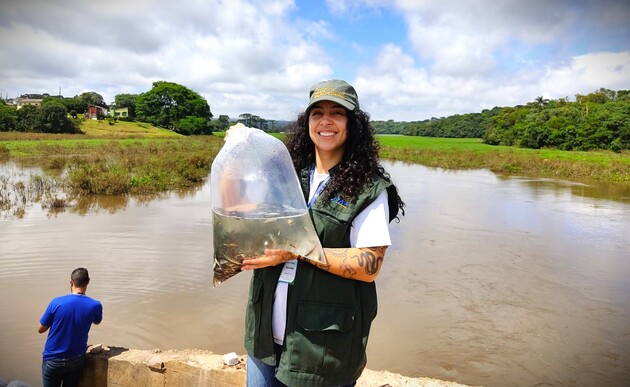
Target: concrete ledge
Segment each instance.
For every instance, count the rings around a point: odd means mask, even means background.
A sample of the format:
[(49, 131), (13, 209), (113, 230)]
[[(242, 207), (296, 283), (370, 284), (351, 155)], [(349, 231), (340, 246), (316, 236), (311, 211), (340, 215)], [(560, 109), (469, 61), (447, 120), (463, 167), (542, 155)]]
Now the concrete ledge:
[(173, 386), (211, 386), (224, 387), (245, 385), (245, 358), (239, 357), (239, 364), (232, 366), (223, 365), (223, 356), (208, 351), (196, 350), (174, 351), (129, 349), (120, 347), (105, 347), (103, 351), (93, 354), (89, 353), (87, 359), (82, 380), (80, 385), (85, 387), (130, 386), (162, 387)]
[[(209, 351), (199, 350), (141, 350), (118, 347), (103, 347), (102, 351), (95, 353), (88, 353), (86, 365), (80, 387), (132, 386), (159, 387), (198, 386), (227, 387), (241, 387), (246, 385), (246, 355), (239, 356), (239, 363), (231, 367), (224, 364), (222, 355), (215, 354)], [(410, 378), (384, 371), (365, 370), (356, 386), (378, 387), (417, 386), (444, 387), (456, 387), (464, 385), (427, 378)]]

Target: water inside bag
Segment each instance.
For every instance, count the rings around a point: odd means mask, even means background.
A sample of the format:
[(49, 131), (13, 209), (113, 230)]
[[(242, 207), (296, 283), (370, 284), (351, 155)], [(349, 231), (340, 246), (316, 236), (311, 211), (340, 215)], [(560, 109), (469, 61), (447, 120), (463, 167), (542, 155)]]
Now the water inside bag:
[(258, 129), (250, 128), (241, 125), (233, 128), (225, 144), (213, 162), (211, 169), (214, 255), (213, 287), (239, 273), (243, 258), (263, 255), (266, 248), (288, 250), (309, 259), (326, 263), (324, 253), (311, 220), (295, 169), (285, 145), (278, 139)]

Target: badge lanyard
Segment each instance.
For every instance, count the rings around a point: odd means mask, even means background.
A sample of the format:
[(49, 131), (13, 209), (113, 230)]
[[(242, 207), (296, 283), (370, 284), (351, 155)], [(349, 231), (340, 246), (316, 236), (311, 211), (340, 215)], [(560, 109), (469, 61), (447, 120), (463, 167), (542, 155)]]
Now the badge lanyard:
[[(323, 191), (328, 183), (330, 179), (330, 175), (328, 175), (324, 180), (320, 182), (314, 194), (308, 203), (307, 207), (308, 207), (309, 210)], [(314, 172), (315, 170), (315, 166), (314, 163), (311, 167), (310, 172), (310, 180), (308, 181), (313, 181)]]

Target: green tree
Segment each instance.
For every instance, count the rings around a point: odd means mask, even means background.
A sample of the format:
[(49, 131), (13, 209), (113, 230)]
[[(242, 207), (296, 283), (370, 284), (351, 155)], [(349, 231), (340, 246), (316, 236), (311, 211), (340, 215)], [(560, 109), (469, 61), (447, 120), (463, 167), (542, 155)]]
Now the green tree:
[(176, 124), (181, 120), (190, 117), (196, 117), (208, 120), (213, 117), (209, 106), (206, 100), (197, 93), (181, 85), (175, 83), (163, 81), (158, 81), (153, 83), (153, 87), (150, 91), (140, 94), (136, 100), (136, 115), (139, 120), (152, 123), (157, 126), (169, 129), (174, 131)]
[(60, 101), (66, 106), (67, 111), (74, 111), (79, 114), (83, 114), (87, 112), (88, 104), (83, 98), (77, 97), (72, 98), (64, 98)]
[(543, 96), (539, 96), (535, 98), (535, 100), (534, 104), (537, 108), (541, 109), (545, 107), (549, 102), (549, 99), (545, 99)]
[(78, 97), (82, 99), (89, 105), (91, 104), (103, 107), (107, 107), (107, 106), (103, 98), (100, 94), (93, 91), (88, 91), (90, 92), (85, 92), (79, 95)]
[(630, 90), (618, 90), (617, 93), (617, 100), (620, 101), (629, 101), (630, 99)]
[(493, 117), (492, 124), (484, 134), (484, 142), (495, 145), (514, 145), (531, 148), (553, 147), (565, 150), (578, 150), (607, 149), (618, 151), (630, 148), (630, 99), (626, 98), (627, 92), (604, 89), (585, 95), (576, 95), (576, 102), (569, 102), (567, 98), (551, 101), (545, 104), (540, 96), (534, 102), (521, 106), (504, 108)]
[(239, 115), (239, 120), (237, 120), (245, 125), (245, 126), (254, 128), (263, 129), (266, 120), (256, 115), (253, 115), (249, 113), (244, 113)]
[(376, 134), (401, 134), (405, 132), (408, 126), (411, 126), (406, 122), (396, 122), (391, 119), (387, 121), (371, 121)]
[(26, 105), (17, 111), (17, 119), (16, 130), (22, 132), (35, 132), (42, 131), (38, 129), (40, 111), (40, 107), (32, 105)]
[(182, 119), (178, 121), (175, 125), (174, 131), (181, 134), (186, 135), (212, 135), (212, 129), (207, 119), (200, 117), (190, 116)]
[(119, 94), (115, 96), (114, 102), (116, 108), (128, 108), (130, 118), (131, 117), (135, 117), (136, 106), (136, 102), (139, 95), (137, 94)]
[(605, 89), (600, 89), (600, 91), (594, 92), (584, 96), (585, 95), (576, 94), (576, 101), (580, 104), (589, 103), (587, 102), (593, 103), (602, 104), (607, 102), (611, 100), (611, 94), (609, 90)]
[(78, 131), (74, 124), (67, 116), (67, 110), (63, 103), (59, 101), (50, 101), (46, 103), (42, 103), (38, 117), (38, 127), (42, 132), (49, 133), (74, 133)]
[(493, 145), (504, 145), (509, 146), (516, 145), (518, 142), (520, 137), (524, 131), (524, 119), (529, 112), (528, 108), (522, 106), (518, 107), (508, 107), (502, 108), (492, 116), (490, 125), (483, 135), (484, 142)]
[(220, 115), (218, 119), (218, 121), (225, 125), (229, 125), (229, 116), (227, 115)]
[(0, 132), (16, 131), (17, 121), (17, 111), (14, 107), (8, 106), (7, 107), (4, 103), (0, 103)]
[(217, 120), (213, 120), (209, 122), (209, 125), (212, 132), (225, 131), (229, 129), (230, 123), (229, 116), (227, 115), (220, 115)]

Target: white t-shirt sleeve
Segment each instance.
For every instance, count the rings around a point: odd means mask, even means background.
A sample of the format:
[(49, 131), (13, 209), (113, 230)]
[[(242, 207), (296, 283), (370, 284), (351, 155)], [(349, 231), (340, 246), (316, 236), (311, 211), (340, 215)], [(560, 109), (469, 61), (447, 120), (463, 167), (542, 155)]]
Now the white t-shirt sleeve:
[(351, 225), (350, 238), (351, 247), (364, 248), (362, 247), (390, 246), (391, 242), (389, 230), (389, 212), (387, 191), (385, 189), (373, 202), (360, 213), (355, 218)]

